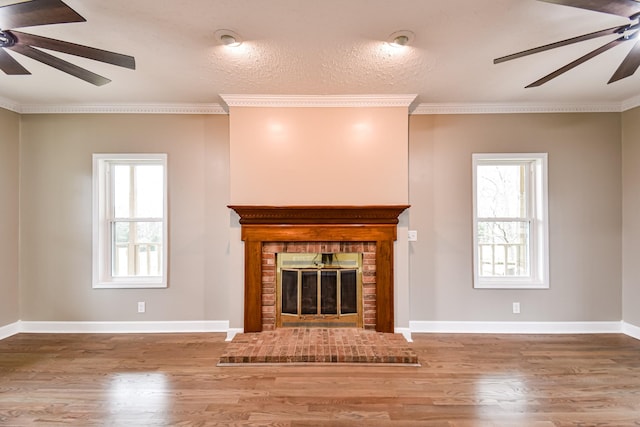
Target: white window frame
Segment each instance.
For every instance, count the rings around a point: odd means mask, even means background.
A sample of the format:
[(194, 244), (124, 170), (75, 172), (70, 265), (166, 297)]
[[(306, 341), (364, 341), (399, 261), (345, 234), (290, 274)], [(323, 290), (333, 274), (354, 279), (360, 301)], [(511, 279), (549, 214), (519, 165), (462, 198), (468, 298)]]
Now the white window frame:
[[(168, 284), (167, 276), (168, 268), (168, 180), (167, 157), (166, 153), (134, 154), (93, 154), (93, 269), (92, 288), (166, 288)], [(137, 277), (133, 276), (123, 277), (113, 277), (112, 272), (112, 252), (111, 223), (113, 219), (109, 212), (112, 198), (110, 187), (109, 165), (113, 162), (126, 162), (142, 164), (146, 162), (161, 163), (164, 170), (163, 195), (164, 199), (162, 225), (162, 267), (161, 276), (153, 276)]]
[[(548, 166), (547, 153), (474, 153), (472, 157), (473, 171), (473, 254), (474, 268), (474, 288), (507, 289), (544, 289), (549, 288), (549, 232), (548, 209)], [(528, 209), (527, 218), (530, 223), (529, 248), (529, 258), (530, 272), (529, 276), (511, 277), (500, 276), (486, 277), (480, 275), (478, 223), (487, 219), (478, 217), (477, 204), (477, 171), (479, 165), (500, 164), (517, 164), (530, 163), (529, 172), (530, 176), (525, 179), (527, 188), (526, 192)]]

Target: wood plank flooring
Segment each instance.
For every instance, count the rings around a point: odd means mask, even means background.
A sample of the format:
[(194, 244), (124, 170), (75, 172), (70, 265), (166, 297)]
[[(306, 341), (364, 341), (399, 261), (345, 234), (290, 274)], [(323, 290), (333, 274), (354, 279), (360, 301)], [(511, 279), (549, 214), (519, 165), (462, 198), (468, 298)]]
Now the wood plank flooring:
[(421, 367), (391, 366), (262, 366), (220, 367), (216, 365), (227, 344), (223, 334), (20, 334), (0, 341), (0, 426), (199, 426), (222, 425), (255, 426), (443, 426), (452, 427), (517, 426), (640, 426), (640, 342), (624, 335), (469, 335), (416, 334), (411, 345), (422, 363)]

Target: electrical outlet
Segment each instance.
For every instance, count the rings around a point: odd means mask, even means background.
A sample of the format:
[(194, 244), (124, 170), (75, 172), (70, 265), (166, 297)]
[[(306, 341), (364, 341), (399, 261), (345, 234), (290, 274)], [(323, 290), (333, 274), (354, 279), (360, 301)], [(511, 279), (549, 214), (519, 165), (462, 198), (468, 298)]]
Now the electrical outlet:
[(513, 312), (513, 314), (520, 314), (520, 303), (518, 302), (513, 302), (512, 308)]
[(146, 305), (145, 302), (139, 302), (138, 301), (137, 306), (138, 313), (145, 313), (146, 309)]
[(417, 230), (409, 230), (408, 233), (408, 241), (417, 241), (418, 239), (418, 234)]

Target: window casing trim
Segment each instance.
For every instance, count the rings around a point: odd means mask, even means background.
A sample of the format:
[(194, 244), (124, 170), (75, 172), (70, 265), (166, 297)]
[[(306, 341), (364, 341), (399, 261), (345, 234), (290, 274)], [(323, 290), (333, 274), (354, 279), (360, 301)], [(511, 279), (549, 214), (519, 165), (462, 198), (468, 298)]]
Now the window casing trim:
[[(472, 157), (473, 185), (472, 191), (473, 199), (473, 254), (474, 288), (499, 289), (549, 289), (548, 189), (548, 153), (473, 153)], [(480, 276), (478, 223), (484, 220), (493, 221), (526, 221), (530, 224), (529, 239), (529, 276)], [(477, 202), (477, 170), (479, 165), (507, 165), (509, 164), (518, 165), (527, 164), (529, 169), (526, 175), (527, 201), (526, 215), (521, 217), (499, 218), (479, 218)]]
[[(93, 177), (92, 210), (93, 222), (92, 229), (93, 253), (92, 288), (166, 288), (168, 284), (168, 178), (167, 157), (166, 153), (147, 153), (143, 154), (121, 153), (109, 153), (107, 154), (93, 154)], [(153, 221), (162, 221), (162, 264), (160, 276), (125, 276), (115, 277), (112, 273), (112, 268), (111, 226), (116, 218), (108, 214), (113, 196), (107, 193), (111, 191), (110, 179), (106, 171), (110, 163), (117, 164), (161, 164), (163, 168), (163, 215), (161, 219), (153, 218)], [(136, 218), (141, 221), (146, 218)]]

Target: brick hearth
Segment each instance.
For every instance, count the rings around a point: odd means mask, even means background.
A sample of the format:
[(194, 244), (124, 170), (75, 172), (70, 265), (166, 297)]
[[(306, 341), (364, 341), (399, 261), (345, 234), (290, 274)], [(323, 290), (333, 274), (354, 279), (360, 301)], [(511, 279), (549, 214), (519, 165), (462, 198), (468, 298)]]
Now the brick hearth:
[(233, 365), (269, 363), (281, 364), (302, 363), (353, 363), (419, 365), (418, 357), (402, 335), (383, 333), (353, 328), (281, 328), (274, 331), (239, 334), (229, 343), (219, 361), (219, 365)]

